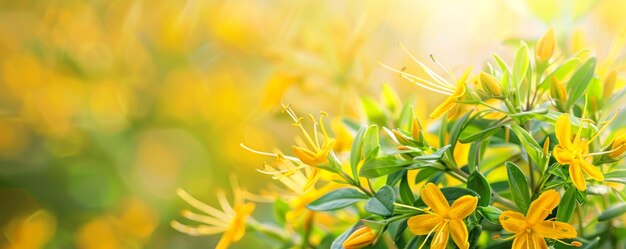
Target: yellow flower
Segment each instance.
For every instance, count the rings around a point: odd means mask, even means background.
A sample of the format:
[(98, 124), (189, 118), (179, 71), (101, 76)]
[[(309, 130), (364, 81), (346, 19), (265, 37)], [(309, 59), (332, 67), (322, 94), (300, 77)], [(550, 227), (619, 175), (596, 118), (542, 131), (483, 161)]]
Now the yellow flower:
[(194, 198), (182, 189), (177, 189), (177, 194), (190, 205), (206, 214), (197, 214), (187, 210), (182, 211), (182, 216), (190, 220), (197, 222), (202, 224), (195, 227), (191, 227), (175, 221), (171, 221), (171, 226), (178, 231), (191, 235), (209, 235), (223, 233), (215, 249), (223, 249), (228, 248), (231, 243), (239, 241), (245, 233), (247, 220), (255, 208), (255, 203), (245, 203), (240, 196), (239, 190), (235, 189), (235, 205), (231, 207), (226, 198), (224, 192), (217, 192), (217, 199), (222, 209), (221, 211), (202, 202)]
[[(300, 128), (304, 138), (299, 141), (301, 141), (299, 146), (292, 146), (292, 149), (296, 156), (304, 163), (310, 166), (315, 167), (320, 164), (326, 163), (328, 154), (333, 148), (335, 143), (335, 139), (329, 137), (327, 133), (322, 119), (327, 115), (323, 112), (319, 119), (319, 124), (311, 114), (310, 117), (313, 123), (313, 130), (312, 134), (307, 131), (302, 124), (302, 118), (298, 117), (292, 109), (288, 106), (283, 105), (284, 110), (295, 122), (293, 125)], [(322, 142), (320, 144), (320, 138), (318, 138), (318, 125), (324, 137)]]
[(501, 85), (497, 78), (491, 75), (481, 71), (480, 76), (480, 83), (482, 87), (485, 91), (493, 96), (499, 96), (501, 95), (503, 90)]
[(538, 60), (542, 61), (546, 61), (551, 58), (553, 54), (556, 46), (556, 40), (554, 31), (551, 27), (537, 42), (537, 44), (535, 48), (535, 53)]
[(478, 198), (472, 196), (466, 195), (459, 198), (450, 206), (446, 198), (437, 186), (429, 182), (421, 192), (421, 196), (424, 202), (432, 211), (412, 217), (406, 222), (411, 232), (416, 235), (430, 235), (435, 232), (430, 249), (445, 249), (450, 235), (457, 246), (464, 249), (469, 248), (468, 235), (468, 230), (463, 220), (473, 212), (476, 208)]
[(626, 153), (626, 134), (625, 134), (616, 138), (613, 142), (611, 146), (611, 151), (608, 155), (612, 158), (617, 158), (621, 156), (625, 151)]
[(569, 165), (569, 173), (573, 183), (576, 188), (581, 191), (586, 190), (586, 184), (583, 171), (592, 178), (599, 181), (603, 181), (604, 177), (601, 171), (590, 163), (585, 160), (588, 143), (580, 138), (582, 130), (582, 123), (580, 126), (578, 132), (573, 141), (571, 139), (571, 126), (570, 119), (568, 114), (563, 114), (557, 118), (555, 131), (557, 139), (559, 143), (554, 149), (553, 153), (556, 160), (560, 163), (565, 165)]
[(371, 245), (376, 238), (376, 235), (372, 232), (370, 228), (366, 226), (362, 226), (354, 231), (344, 242), (342, 245), (344, 249), (360, 249)]
[(515, 234), (510, 238), (514, 238), (512, 249), (529, 249), (527, 248), (539, 249), (548, 248), (544, 238), (548, 238), (556, 240), (567, 238), (573, 238), (577, 236), (575, 228), (569, 224), (562, 222), (545, 220), (552, 211), (560, 202), (560, 197), (558, 192), (554, 190), (548, 190), (540, 195), (536, 200), (532, 202), (526, 216), (520, 213), (512, 211), (503, 211), (499, 218), (501, 224), (505, 230)]
[[(457, 80), (456, 86), (436, 73), (414, 57), (408, 51), (403, 45), (402, 47), (409, 55), (431, 79), (425, 79), (419, 76), (410, 74), (400, 70), (395, 69), (386, 65), (382, 64), (385, 67), (399, 74), (404, 78), (421, 87), (431, 91), (450, 96), (432, 112), (430, 116), (431, 119), (436, 119), (453, 110), (460, 107), (459, 102), (466, 93), (466, 82), (471, 71), (469, 67), (462, 76)], [(455, 79), (447, 69), (446, 72), (452, 79)]]

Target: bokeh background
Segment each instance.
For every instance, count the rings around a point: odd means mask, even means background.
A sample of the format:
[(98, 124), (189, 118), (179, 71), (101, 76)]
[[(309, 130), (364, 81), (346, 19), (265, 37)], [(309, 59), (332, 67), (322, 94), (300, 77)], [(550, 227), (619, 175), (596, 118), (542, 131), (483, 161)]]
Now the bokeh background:
[[(426, 61), (431, 54), (456, 73), (469, 64), (480, 68), (494, 52), (509, 60), (520, 39), (536, 39), (551, 26), (558, 32), (560, 47), (576, 46), (582, 42), (594, 50), (599, 58), (606, 57), (611, 43), (617, 37), (622, 37), (626, 21), (626, 2), (618, 0), (590, 1), (541, 0), (517, 1), (510, 0), (390, 1), (298, 1), (276, 0), (248, 1), (189, 0), (137, 1), (98, 0), (91, 1), (69, 0), (1, 0), (0, 5), (0, 248), (212, 248), (219, 237), (193, 237), (176, 232), (168, 224), (185, 205), (174, 192), (180, 186), (207, 203), (214, 204), (216, 189), (229, 189), (229, 176), (236, 175), (243, 188), (260, 193), (272, 183), (270, 178), (255, 171), (268, 159), (243, 150), (240, 143), (266, 152), (276, 147), (288, 151), (296, 131), (281, 110), (280, 103), (291, 104), (299, 115), (326, 111), (332, 119), (343, 115), (358, 116), (358, 98), (364, 96), (377, 99), (383, 83), (391, 84), (405, 101), (417, 99), (427, 108), (434, 106), (444, 96), (424, 93), (382, 67), (379, 62), (398, 67), (415, 65), (397, 44), (403, 44), (417, 57)], [(257, 245), (254, 238), (245, 238), (234, 248), (251, 248)], [(261, 205), (256, 212), (271, 217), (271, 210)]]

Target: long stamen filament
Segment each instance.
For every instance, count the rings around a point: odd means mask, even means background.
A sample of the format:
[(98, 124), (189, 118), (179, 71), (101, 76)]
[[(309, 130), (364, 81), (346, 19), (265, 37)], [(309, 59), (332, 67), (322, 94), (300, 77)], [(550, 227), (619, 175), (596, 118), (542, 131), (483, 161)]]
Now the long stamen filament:
[(291, 156), (288, 156), (275, 153), (264, 152), (252, 149), (252, 148), (246, 146), (245, 144), (241, 143), (240, 142), (240, 146), (245, 149), (253, 153), (260, 155), (276, 157), (281, 157), (288, 160), (298, 163), (302, 163), (299, 159)]
[(427, 235), (424, 241), (420, 246), (419, 249), (422, 249), (424, 245), (425, 245), (428, 240), (428, 239), (434, 231), (436, 231), (440, 225), (445, 224), (443, 223), (438, 223)]
[(392, 203), (396, 206), (402, 207), (415, 210), (420, 211), (426, 213), (433, 213), (427, 210), (429, 209), (423, 209), (416, 207), (403, 204), (399, 203)]
[(580, 136), (581, 136), (584, 123), (584, 121), (587, 111), (588, 98), (588, 94), (589, 93), (585, 92), (585, 101), (584, 103), (582, 116), (581, 116), (579, 124), (579, 128), (577, 132), (576, 136), (574, 140), (574, 144), (578, 144), (578, 143), (580, 140)]
[(429, 55), (432, 61), (442, 68), (451, 79), (456, 82), (457, 81), (455, 76), (451, 73), (449, 69), (445, 67), (437, 60), (436, 61), (435, 57), (431, 54)]
[(596, 139), (610, 124), (614, 121), (617, 116), (617, 113), (619, 113), (619, 109), (618, 111), (614, 113), (612, 117), (608, 120), (602, 123), (602, 126), (598, 131), (590, 140), (589, 142), (590, 142)]
[(381, 62), (379, 62), (379, 64), (388, 69), (394, 72), (398, 73), (404, 78), (421, 87), (425, 88), (429, 90), (448, 95), (452, 95), (450, 94), (453, 93), (453, 89), (451, 86), (441, 85), (422, 78), (415, 75), (413, 75), (391, 67)]
[(442, 85), (447, 85), (451, 87), (455, 87), (453, 85), (437, 74), (429, 68), (426, 66), (410, 53), (410, 51), (401, 43), (400, 42), (400, 47), (406, 52), (413, 61), (420, 65), (423, 70), (434, 80)]
[(584, 157), (591, 156), (601, 155), (605, 154), (609, 154), (619, 150), (626, 145), (624, 144), (622, 144), (614, 149), (607, 151), (603, 151), (599, 152), (591, 153), (584, 155)]

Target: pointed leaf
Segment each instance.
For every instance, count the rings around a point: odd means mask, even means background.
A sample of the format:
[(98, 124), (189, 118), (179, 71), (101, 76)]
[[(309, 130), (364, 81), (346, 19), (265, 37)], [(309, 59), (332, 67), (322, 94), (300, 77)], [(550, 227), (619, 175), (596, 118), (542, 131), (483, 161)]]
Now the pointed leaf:
[(368, 196), (357, 190), (352, 188), (344, 188), (340, 189), (337, 189), (324, 195), (316, 200), (308, 204), (307, 208), (314, 211), (330, 211), (339, 209), (344, 208), (353, 204), (360, 201), (367, 200)]
[(511, 162), (506, 162), (507, 173), (509, 181), (510, 190), (512, 194), (513, 200), (517, 207), (525, 214), (528, 210), (531, 200), (530, 201), (529, 186), (527, 180), (523, 172), (519, 168), (518, 166)]

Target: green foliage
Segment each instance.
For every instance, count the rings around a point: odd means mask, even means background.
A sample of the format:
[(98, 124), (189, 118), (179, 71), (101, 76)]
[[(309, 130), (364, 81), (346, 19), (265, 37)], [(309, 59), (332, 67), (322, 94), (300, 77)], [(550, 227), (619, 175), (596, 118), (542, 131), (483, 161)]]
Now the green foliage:
[(358, 202), (362, 201), (367, 200), (368, 196), (362, 193), (358, 190), (351, 188), (341, 188), (328, 193), (307, 205), (308, 209), (316, 211), (330, 211), (344, 208)]

